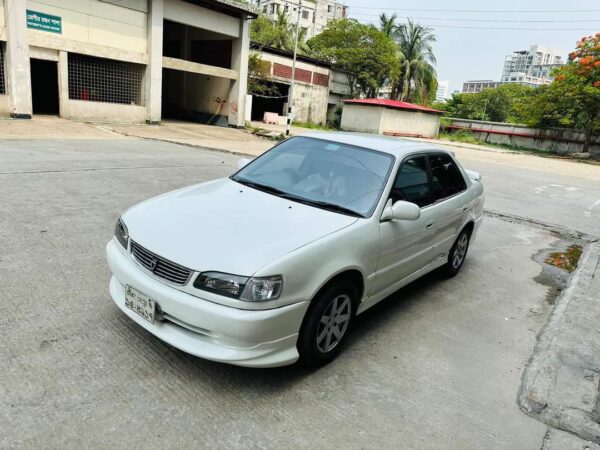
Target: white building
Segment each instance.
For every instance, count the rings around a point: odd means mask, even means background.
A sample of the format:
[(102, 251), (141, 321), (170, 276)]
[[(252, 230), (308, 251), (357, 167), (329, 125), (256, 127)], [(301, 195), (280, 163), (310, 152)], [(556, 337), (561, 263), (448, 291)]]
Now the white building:
[(245, 4), (223, 0), (0, 0), (0, 114), (20, 118), (28, 118), (38, 113), (49, 113), (76, 120), (155, 123), (166, 117), (243, 127), (248, 64), (250, 19), (257, 16)]
[(449, 88), (449, 80), (445, 80), (441, 81), (438, 81), (438, 85), (435, 99), (437, 102), (441, 102), (446, 100), (450, 97)]
[(306, 38), (309, 39), (323, 31), (329, 21), (346, 17), (347, 15), (347, 7), (338, 1), (327, 0), (256, 0), (257, 10), (271, 19), (276, 20), (279, 12), (285, 12), (289, 22), (295, 24), (298, 18), (298, 9), (301, 8), (300, 23), (301, 28), (306, 29)]
[(511, 55), (506, 56), (503, 69), (501, 80), (503, 82), (526, 84), (534, 86), (551, 83), (552, 79), (550, 73), (554, 68), (563, 65), (562, 55), (562, 51), (558, 49), (544, 47), (539, 45), (533, 45), (527, 50), (514, 51)]
[(482, 90), (487, 89), (495, 88), (503, 84), (502, 82), (490, 80), (470, 80), (463, 83), (462, 93), (480, 93)]

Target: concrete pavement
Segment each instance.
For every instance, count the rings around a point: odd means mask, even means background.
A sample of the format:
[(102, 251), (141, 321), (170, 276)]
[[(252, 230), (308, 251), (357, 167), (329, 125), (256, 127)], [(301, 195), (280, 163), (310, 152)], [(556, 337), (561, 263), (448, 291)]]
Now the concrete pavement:
[(163, 143), (123, 138), (106, 140), (0, 140), (0, 241), (3, 245), (0, 261), (0, 418), (0, 447), (197, 447), (457, 448), (541, 448), (547, 426), (519, 411), (515, 398), (522, 369), (552, 306), (546, 301), (547, 287), (534, 281), (541, 268), (530, 256), (556, 243), (556, 236), (529, 225), (487, 218), (461, 273), (450, 281), (431, 275), (396, 294), (360, 318), (345, 352), (333, 364), (313, 373), (294, 367), (271, 370), (252, 370), (217, 364), (188, 356), (160, 342), (126, 318), (110, 301), (107, 290), (109, 273), (104, 260), (104, 246), (121, 211), (137, 201), (168, 190), (231, 173), (238, 156)]

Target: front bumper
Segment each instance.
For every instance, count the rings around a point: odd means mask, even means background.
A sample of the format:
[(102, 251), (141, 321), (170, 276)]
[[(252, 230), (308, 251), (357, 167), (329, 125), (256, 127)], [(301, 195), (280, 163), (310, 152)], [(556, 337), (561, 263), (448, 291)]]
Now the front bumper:
[[(181, 291), (159, 281), (141, 269), (121, 245), (113, 239), (108, 244), (106, 248), (108, 264), (113, 275), (110, 282), (110, 293), (113, 300), (122, 311), (139, 325), (162, 340), (187, 353), (211, 360), (249, 367), (275, 367), (294, 363), (299, 357), (296, 347), (298, 332), (309, 302), (301, 302), (279, 308), (266, 310), (243, 310), (216, 304)], [(163, 312), (165, 319), (151, 324), (125, 306), (125, 285), (129, 285), (154, 299)]]

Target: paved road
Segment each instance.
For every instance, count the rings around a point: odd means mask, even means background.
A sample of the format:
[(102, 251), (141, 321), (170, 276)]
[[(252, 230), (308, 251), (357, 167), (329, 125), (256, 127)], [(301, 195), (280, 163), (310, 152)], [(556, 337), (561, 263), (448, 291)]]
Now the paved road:
[[(160, 342), (125, 317), (110, 301), (107, 289), (109, 276), (103, 252), (120, 211), (142, 199), (177, 187), (229, 174), (238, 157), (166, 144), (126, 139), (56, 141), (0, 141), (0, 421), (0, 446), (69, 448), (94, 447), (226, 447), (445, 448), (540, 448), (546, 427), (519, 411), (515, 402), (522, 366), (532, 351), (535, 335), (548, 316), (547, 289), (534, 281), (541, 268), (530, 256), (554, 243), (554, 238), (534, 227), (487, 219), (461, 274), (445, 282), (433, 274), (394, 295), (360, 318), (345, 352), (334, 363), (313, 373), (294, 367), (269, 370), (252, 370), (218, 364), (191, 357)], [(489, 172), (488, 199), (505, 197)], [(532, 205), (537, 194), (524, 192)]]
[(508, 152), (491, 152), (453, 147), (447, 147), (452, 149), (464, 166), (480, 172), (486, 187), (486, 209), (493, 211), (530, 218), (552, 224), (556, 224), (600, 238), (600, 166), (579, 162), (537, 157), (531, 155)]

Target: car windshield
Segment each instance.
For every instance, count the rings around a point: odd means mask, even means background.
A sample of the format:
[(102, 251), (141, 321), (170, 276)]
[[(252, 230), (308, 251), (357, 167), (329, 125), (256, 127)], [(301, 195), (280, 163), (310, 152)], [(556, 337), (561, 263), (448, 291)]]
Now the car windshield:
[(238, 182), (282, 197), (345, 214), (363, 217), (370, 216), (375, 208), (393, 164), (394, 158), (390, 155), (382, 152), (320, 139), (303, 137), (294, 137), (282, 143), (249, 164), (234, 175), (232, 179)]

